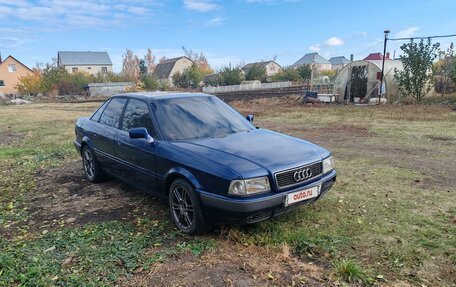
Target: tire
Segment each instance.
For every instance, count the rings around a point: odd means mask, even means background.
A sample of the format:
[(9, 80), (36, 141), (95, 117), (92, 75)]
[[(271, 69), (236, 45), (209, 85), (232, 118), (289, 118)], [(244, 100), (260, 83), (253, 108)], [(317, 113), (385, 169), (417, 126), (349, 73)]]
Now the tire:
[(169, 206), (171, 219), (179, 230), (184, 233), (191, 235), (203, 234), (209, 231), (211, 226), (206, 220), (203, 213), (202, 207), (196, 195), (193, 187), (186, 181), (182, 179), (176, 179), (171, 185), (169, 191)]
[(106, 177), (101, 167), (101, 166), (97, 160), (94, 153), (92, 149), (91, 149), (86, 145), (85, 145), (82, 150), (81, 156), (82, 158), (82, 163), (85, 175), (88, 180), (93, 183), (98, 183), (103, 181), (107, 178)]

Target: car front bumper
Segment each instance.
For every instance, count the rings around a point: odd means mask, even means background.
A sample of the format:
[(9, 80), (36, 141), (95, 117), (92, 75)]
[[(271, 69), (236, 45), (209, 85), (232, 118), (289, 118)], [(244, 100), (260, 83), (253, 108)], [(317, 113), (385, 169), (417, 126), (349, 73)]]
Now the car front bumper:
[[(323, 196), (330, 190), (336, 179), (336, 171), (334, 170), (323, 176), (318, 180), (310, 183), (304, 186), (300, 186), (293, 189), (265, 196), (253, 198), (233, 198), (222, 196), (199, 190), (200, 197), (205, 209), (206, 217), (211, 219), (215, 223), (230, 223), (245, 224), (259, 222), (292, 210), (299, 206), (310, 204)], [(313, 187), (321, 184), (321, 189), (320, 193), (317, 197), (307, 200), (285, 207), (285, 199), (287, 194), (293, 192)]]

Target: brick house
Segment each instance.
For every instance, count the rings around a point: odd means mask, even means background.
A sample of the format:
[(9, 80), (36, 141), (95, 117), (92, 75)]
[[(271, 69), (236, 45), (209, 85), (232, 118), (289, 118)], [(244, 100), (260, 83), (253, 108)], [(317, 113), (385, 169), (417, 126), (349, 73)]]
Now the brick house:
[(66, 69), (68, 73), (84, 72), (95, 75), (99, 72), (105, 73), (108, 72), (112, 72), (112, 63), (110, 58), (107, 52), (78, 51), (58, 51), (57, 61), (58, 67), (62, 67)]
[(3, 62), (0, 55), (0, 96), (11, 95), (17, 95), (19, 90), (15, 89), (19, 82), (19, 78), (28, 75), (33, 72), (32, 70), (12, 56), (10, 54)]

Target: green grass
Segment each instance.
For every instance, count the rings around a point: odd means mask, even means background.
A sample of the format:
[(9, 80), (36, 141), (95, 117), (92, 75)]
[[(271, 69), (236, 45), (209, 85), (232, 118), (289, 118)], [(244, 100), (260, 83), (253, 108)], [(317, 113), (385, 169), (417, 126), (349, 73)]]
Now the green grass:
[[(329, 194), (317, 203), (272, 220), (246, 227), (229, 227), (212, 238), (190, 238), (176, 234), (167, 217), (157, 222), (141, 216), (131, 223), (112, 221), (92, 223), (74, 228), (56, 228), (45, 234), (31, 232), (24, 223), (29, 219), (29, 194), (35, 192), (35, 171), (62, 166), (78, 157), (72, 145), (74, 120), (78, 117), (89, 114), (99, 104), (36, 104), (24, 106), (0, 106), (0, 133), (17, 133), (21, 136), (11, 143), (0, 147), (0, 233), (6, 232), (0, 241), (0, 286), (9, 285), (40, 286), (59, 285), (90, 286), (115, 285), (118, 278), (133, 275), (135, 269), (166, 261), (184, 251), (200, 256), (205, 252), (216, 248), (219, 239), (278, 250), (285, 244), (291, 247), (294, 257), (325, 267), (330, 278), (358, 284), (385, 283), (399, 285), (405, 282), (415, 285), (446, 286), (455, 283), (456, 263), (456, 207), (454, 171), (456, 166), (456, 114), (451, 109), (439, 106), (389, 106), (364, 108), (348, 106), (332, 106), (312, 108), (300, 107), (293, 104), (269, 104), (265, 101), (257, 103), (234, 103), (244, 114), (254, 112), (259, 126), (278, 130), (299, 137), (315, 141), (333, 151), (338, 172), (338, 180)], [(68, 264), (62, 263), (70, 257), (75, 258)]]

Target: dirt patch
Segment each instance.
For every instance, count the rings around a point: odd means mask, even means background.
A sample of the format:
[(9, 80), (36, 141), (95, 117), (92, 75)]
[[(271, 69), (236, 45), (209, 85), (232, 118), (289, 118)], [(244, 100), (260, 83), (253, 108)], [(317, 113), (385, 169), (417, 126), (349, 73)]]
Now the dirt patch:
[(62, 169), (42, 170), (37, 173), (36, 188), (30, 199), (29, 210), (32, 214), (28, 223), (30, 227), (41, 229), (57, 228), (63, 225), (81, 225), (87, 223), (116, 220), (121, 221), (131, 221), (140, 216), (146, 216), (150, 218), (164, 218), (166, 211), (165, 206), (160, 201), (140, 192), (117, 180), (111, 179), (106, 182), (98, 184), (92, 184), (85, 178), (80, 161), (71, 161)]
[(437, 141), (449, 142), (454, 141), (456, 140), (455, 138), (439, 136), (427, 135), (425, 137), (432, 140)]
[(333, 286), (324, 275), (323, 269), (313, 264), (305, 263), (291, 256), (287, 248), (283, 248), (283, 252), (269, 251), (263, 248), (255, 246), (246, 246), (222, 240), (218, 242), (216, 249), (199, 257), (190, 253), (186, 253), (161, 263), (157, 263), (128, 280), (122, 281), (121, 286), (323, 286)]
[(0, 147), (2, 146), (6, 146), (14, 144), (19, 142), (23, 137), (23, 135), (22, 134), (9, 132), (3, 131), (5, 132), (0, 131)]

